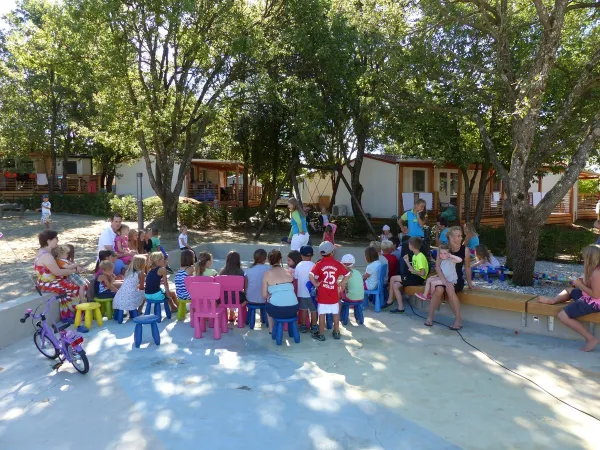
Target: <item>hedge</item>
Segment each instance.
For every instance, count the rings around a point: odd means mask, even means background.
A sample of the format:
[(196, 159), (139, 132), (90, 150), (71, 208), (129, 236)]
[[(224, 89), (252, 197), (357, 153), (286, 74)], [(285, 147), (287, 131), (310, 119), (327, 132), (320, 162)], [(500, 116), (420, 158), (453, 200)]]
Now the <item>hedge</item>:
[[(83, 194), (65, 195), (56, 193), (50, 195), (49, 199), (52, 205), (52, 212), (90, 215), (104, 217), (110, 216), (111, 206), (110, 202), (114, 198), (114, 194), (108, 193)], [(25, 209), (34, 210), (40, 207), (42, 200), (40, 195), (33, 195), (29, 197), (21, 197), (10, 202), (16, 202), (24, 205)], [(0, 201), (4, 202), (1, 195), (0, 196)]]

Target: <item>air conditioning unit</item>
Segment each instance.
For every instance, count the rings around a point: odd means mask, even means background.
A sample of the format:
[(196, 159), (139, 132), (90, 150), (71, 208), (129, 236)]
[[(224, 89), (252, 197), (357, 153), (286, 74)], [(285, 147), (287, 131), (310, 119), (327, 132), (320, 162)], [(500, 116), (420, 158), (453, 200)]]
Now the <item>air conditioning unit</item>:
[(348, 216), (348, 207), (345, 205), (334, 205), (332, 211), (332, 215), (335, 216)]

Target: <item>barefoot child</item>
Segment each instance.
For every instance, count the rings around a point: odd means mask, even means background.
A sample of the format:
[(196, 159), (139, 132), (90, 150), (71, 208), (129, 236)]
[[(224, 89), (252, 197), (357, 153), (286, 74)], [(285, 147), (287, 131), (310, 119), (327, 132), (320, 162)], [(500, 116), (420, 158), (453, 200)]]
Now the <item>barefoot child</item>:
[(49, 194), (42, 194), (42, 200), (41, 207), (35, 210), (37, 211), (41, 211), (41, 222), (43, 226), (44, 224), (45, 229), (50, 229), (51, 225), (51, 204), (49, 200)]
[(563, 310), (558, 313), (558, 319), (565, 325), (581, 335), (587, 343), (580, 350), (586, 352), (592, 351), (600, 342), (599, 339), (590, 333), (583, 324), (576, 319), (585, 315), (600, 312), (600, 247), (596, 245), (591, 245), (584, 248), (582, 252), (584, 263), (584, 271), (583, 278), (578, 278), (572, 282), (573, 288), (567, 288), (553, 298), (544, 297), (540, 296), (537, 300), (541, 303), (552, 304), (557, 304), (567, 302), (570, 298), (574, 301), (566, 305)]
[(310, 313), (311, 326), (310, 331), (314, 332), (318, 332), (317, 319), (317, 309), (311, 298), (310, 293), (306, 285), (309, 280), (309, 273), (315, 265), (312, 261), (313, 255), (313, 248), (310, 246), (303, 246), (300, 250), (302, 261), (297, 264), (293, 276), (297, 282), (297, 294), (300, 312), (300, 332), (305, 333), (310, 330), (306, 327), (306, 314)]
[[(309, 279), (317, 289), (317, 294), (319, 321), (319, 327), (318, 332), (312, 334), (314, 339), (321, 341), (325, 340), (324, 333), (326, 314), (333, 314), (334, 324), (333, 335), (334, 339), (340, 339), (341, 335), (339, 329), (339, 306), (340, 290), (345, 290), (350, 273), (347, 268), (333, 257), (335, 246), (329, 242), (325, 241), (320, 244), (319, 249), (322, 258), (311, 270), (309, 274)], [(338, 277), (343, 276), (340, 287), (338, 285)]]
[(122, 224), (117, 233), (114, 244), (118, 257), (123, 263), (127, 265), (130, 263), (137, 251), (129, 249), (129, 233), (130, 229), (126, 224)]
[[(450, 253), (450, 248), (448, 244), (441, 244), (439, 248), (440, 258), (441, 262), (440, 266), (446, 280), (454, 284), (459, 279), (456, 271), (456, 264), (461, 263), (462, 259)], [(436, 287), (446, 285), (438, 275), (434, 275), (426, 280), (424, 292), (415, 294), (420, 300), (431, 300), (431, 293)]]

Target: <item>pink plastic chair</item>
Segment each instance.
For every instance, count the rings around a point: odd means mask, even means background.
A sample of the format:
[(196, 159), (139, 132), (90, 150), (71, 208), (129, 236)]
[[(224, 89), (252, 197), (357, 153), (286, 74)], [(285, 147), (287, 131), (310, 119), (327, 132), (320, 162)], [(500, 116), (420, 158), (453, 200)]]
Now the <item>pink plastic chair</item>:
[(217, 306), (217, 302), (221, 295), (221, 287), (218, 283), (195, 282), (186, 277), (185, 284), (191, 298), (191, 305), (194, 311), (194, 339), (202, 338), (202, 333), (206, 331), (206, 326), (205, 319), (214, 319), (213, 338), (216, 340), (221, 338), (221, 332), (228, 332), (226, 310)]
[(220, 308), (237, 309), (238, 313), (238, 328), (245, 328), (245, 323), (247, 311), (245, 306), (240, 303), (240, 292), (244, 292), (244, 285), (245, 281), (243, 276), (234, 276), (223, 275), (215, 277), (215, 281), (221, 285), (221, 299)]
[[(197, 282), (214, 283), (215, 281), (215, 277), (211, 276), (187, 276), (189, 277), (185, 277), (184, 281), (186, 282), (186, 290), (187, 288), (187, 282)], [(195, 322), (194, 319), (194, 309), (190, 302), (190, 326), (193, 327)]]

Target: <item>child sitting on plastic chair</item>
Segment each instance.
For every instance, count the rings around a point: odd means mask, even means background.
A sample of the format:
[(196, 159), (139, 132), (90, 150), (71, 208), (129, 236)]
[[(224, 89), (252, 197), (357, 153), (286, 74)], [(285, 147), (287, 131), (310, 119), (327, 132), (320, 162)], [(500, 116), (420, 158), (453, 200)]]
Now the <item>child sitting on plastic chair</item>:
[(347, 302), (361, 303), (364, 299), (365, 291), (362, 276), (358, 270), (354, 268), (355, 262), (354, 256), (350, 254), (347, 254), (342, 257), (341, 262), (350, 272), (350, 276), (347, 283), (346, 288), (342, 293), (342, 299)]
[[(168, 282), (165, 258), (161, 252), (153, 252), (150, 256), (150, 269), (146, 277), (145, 288), (145, 295), (146, 299), (159, 301), (168, 298), (171, 310), (176, 311), (178, 308), (178, 304), (176, 300), (176, 294), (170, 291)], [(162, 281), (164, 286), (160, 286)]]

